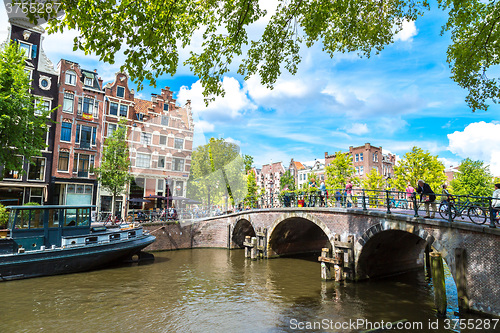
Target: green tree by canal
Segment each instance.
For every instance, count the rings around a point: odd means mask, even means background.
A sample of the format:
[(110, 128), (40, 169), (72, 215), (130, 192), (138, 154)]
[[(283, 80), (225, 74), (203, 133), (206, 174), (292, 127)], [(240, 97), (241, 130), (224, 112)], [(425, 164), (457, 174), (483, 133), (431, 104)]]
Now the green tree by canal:
[(286, 188), (291, 191), (295, 190), (295, 180), (290, 170), (288, 170), (281, 176), (280, 181), (280, 190), (282, 190)]
[(349, 154), (343, 153), (340, 151), (335, 154), (335, 158), (326, 167), (325, 173), (326, 177), (326, 184), (328, 188), (335, 189), (341, 189), (345, 188), (347, 181), (350, 180), (354, 183), (358, 182), (357, 177), (354, 177), (356, 171), (353, 164), (352, 156)]
[[(31, 161), (31, 157), (41, 156), (41, 150), (47, 147), (46, 142), (46, 134), (48, 130), (47, 118), (53, 110), (42, 110), (41, 105), (41, 100), (34, 97), (30, 94), (31, 85), (30, 80), (25, 71), (25, 55), (19, 48), (18, 43), (10, 42), (0, 52), (0, 165), (4, 166), (5, 171), (9, 170), (23, 172), (23, 161)], [(4, 178), (4, 173), (0, 173), (0, 180)]]
[(445, 183), (446, 179), (444, 172), (444, 166), (438, 159), (438, 155), (431, 155), (430, 152), (414, 146), (411, 151), (406, 153), (402, 159), (394, 166), (394, 177), (391, 181), (392, 185), (400, 191), (403, 191), (406, 187), (409, 181), (413, 187), (416, 187), (419, 179), (424, 180), (436, 193), (440, 193), (439, 188)]
[(118, 124), (117, 128), (110, 137), (105, 140), (100, 167), (96, 169), (98, 180), (101, 184), (102, 187), (112, 195), (112, 215), (116, 210), (116, 197), (124, 193), (127, 186), (133, 178), (130, 174), (130, 168), (129, 149), (126, 141), (127, 131), (127, 119), (121, 119)]
[(486, 197), (491, 196), (493, 188), (493, 178), (488, 165), (484, 165), (484, 162), (479, 160), (475, 161), (468, 158), (464, 159), (458, 168), (459, 172), (455, 173), (454, 178), (451, 182), (451, 185), (453, 194), (462, 195), (484, 196)]
[(247, 206), (252, 207), (256, 207), (257, 200), (256, 196), (257, 197), (259, 189), (257, 185), (254, 172), (250, 170), (247, 175), (247, 195), (245, 198), (244, 203), (245, 207)]

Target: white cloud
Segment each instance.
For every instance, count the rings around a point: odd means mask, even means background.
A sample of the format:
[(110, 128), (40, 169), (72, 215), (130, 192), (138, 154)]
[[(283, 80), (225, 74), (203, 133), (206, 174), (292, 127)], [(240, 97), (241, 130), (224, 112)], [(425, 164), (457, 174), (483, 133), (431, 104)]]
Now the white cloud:
[(350, 126), (345, 128), (345, 131), (348, 133), (359, 135), (361, 135), (365, 134), (369, 132), (369, 130), (366, 124), (358, 123), (354, 123)]
[(418, 35), (418, 31), (417, 29), (414, 21), (410, 21), (404, 20), (402, 24), (402, 30), (397, 33), (394, 37), (395, 42), (396, 41), (403, 41), (401, 42), (409, 41), (411, 42), (414, 36)]
[(232, 137), (228, 137), (224, 139), (226, 140), (224, 141), (238, 145), (240, 147), (242, 146), (242, 142), (239, 140), (233, 139)]
[(199, 120), (194, 122), (195, 130), (203, 132), (203, 133), (208, 132), (213, 132), (215, 127), (214, 128), (214, 124), (208, 122), (203, 120)]
[(224, 77), (222, 84), (225, 93), (225, 97), (219, 96), (207, 106), (203, 94), (203, 86), (199, 80), (193, 84), (190, 88), (186, 86), (182, 86), (179, 92), (177, 100), (183, 105), (187, 100), (191, 100), (192, 109), (200, 115), (200, 117), (210, 121), (230, 121), (237, 118), (247, 111), (256, 109), (256, 107), (246, 95), (246, 88), (242, 88), (239, 82), (234, 77)]
[(453, 159), (449, 159), (444, 157), (438, 157), (438, 160), (444, 164), (445, 168), (449, 168), (453, 166), (457, 166), (461, 163), (458, 161)]
[(500, 176), (500, 136), (497, 134), (500, 133), (500, 124), (494, 123), (487, 123), (483, 121), (469, 124), (463, 131), (456, 131), (453, 133), (447, 135), (449, 142), (448, 150), (462, 158), (466, 158), (468, 157), (474, 160), (481, 160), (490, 165), (490, 169), (495, 176)]

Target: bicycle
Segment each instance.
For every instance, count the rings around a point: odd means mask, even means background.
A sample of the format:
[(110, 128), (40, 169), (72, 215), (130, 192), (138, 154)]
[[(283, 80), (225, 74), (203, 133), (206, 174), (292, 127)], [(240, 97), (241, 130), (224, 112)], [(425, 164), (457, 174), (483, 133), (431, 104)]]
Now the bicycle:
[(399, 199), (391, 198), (390, 201), (390, 208), (399, 208), (405, 210), (409, 209), (408, 208), (408, 200), (404, 199)]
[(455, 204), (455, 199), (451, 197), (446, 201), (441, 202), (439, 208), (439, 213), (443, 219), (448, 220), (451, 214), (451, 220), (453, 220), (458, 216), (464, 219), (463, 213), (467, 210), (467, 215), (471, 222), (475, 223), (480, 225), (485, 223), (487, 219), (487, 215), (485, 211), (482, 207), (475, 205), (468, 199), (463, 203)]

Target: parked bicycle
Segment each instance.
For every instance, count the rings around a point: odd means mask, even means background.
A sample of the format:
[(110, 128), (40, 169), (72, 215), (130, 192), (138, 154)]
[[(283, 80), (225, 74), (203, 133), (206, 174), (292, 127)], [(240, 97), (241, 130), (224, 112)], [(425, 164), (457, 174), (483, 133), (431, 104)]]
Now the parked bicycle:
[(476, 203), (473, 202), (472, 203), (468, 197), (465, 202), (461, 202), (455, 203), (455, 198), (450, 196), (447, 201), (442, 201), (439, 207), (439, 212), (442, 218), (447, 220), (451, 217), (452, 220), (460, 216), (462, 220), (466, 214), (470, 221), (476, 224), (484, 224), (487, 219), (487, 214), (485, 210)]

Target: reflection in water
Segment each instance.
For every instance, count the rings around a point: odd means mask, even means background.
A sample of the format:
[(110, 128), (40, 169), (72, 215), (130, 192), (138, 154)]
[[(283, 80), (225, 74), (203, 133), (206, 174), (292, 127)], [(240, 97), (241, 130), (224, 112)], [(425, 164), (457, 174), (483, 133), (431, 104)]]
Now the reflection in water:
[[(302, 258), (286, 258), (258, 261), (245, 260), (242, 250), (198, 249), (156, 253), (156, 262), (150, 265), (122, 267), (91, 272), (0, 283), (0, 332), (32, 332), (36, 331), (59, 332), (292, 332), (291, 322), (319, 322), (324, 319), (335, 322), (363, 319), (374, 322), (406, 319), (411, 322), (422, 322), (427, 329), (429, 320), (436, 320), (433, 308), (432, 288), (426, 280), (423, 272), (414, 272), (385, 279), (356, 283), (341, 284), (320, 281), (320, 263)], [(449, 276), (448, 283), (452, 292), (449, 296), (449, 318), (453, 318), (457, 305), (455, 289)]]

